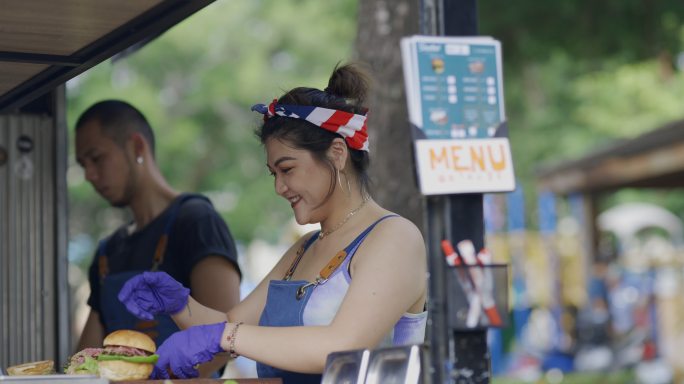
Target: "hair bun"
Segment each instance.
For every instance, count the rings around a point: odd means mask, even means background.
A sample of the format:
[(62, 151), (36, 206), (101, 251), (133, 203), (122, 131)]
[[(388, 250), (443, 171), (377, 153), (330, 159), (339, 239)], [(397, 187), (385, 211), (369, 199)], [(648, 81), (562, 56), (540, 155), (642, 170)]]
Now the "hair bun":
[(349, 100), (353, 100), (352, 104), (360, 105), (365, 102), (370, 86), (370, 78), (367, 72), (357, 64), (350, 63), (342, 66), (336, 66), (329, 80), (328, 85), (324, 90), (327, 93)]

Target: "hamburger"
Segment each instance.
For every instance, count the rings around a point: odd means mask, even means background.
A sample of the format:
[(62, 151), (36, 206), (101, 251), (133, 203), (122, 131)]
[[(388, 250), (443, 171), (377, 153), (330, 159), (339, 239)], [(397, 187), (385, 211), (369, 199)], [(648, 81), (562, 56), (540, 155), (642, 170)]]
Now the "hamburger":
[(157, 359), (155, 342), (150, 337), (143, 333), (129, 330), (118, 330), (107, 335), (103, 342), (103, 348), (101, 352), (97, 357), (97, 363), (100, 376), (113, 381), (128, 380), (136, 380), (147, 379), (152, 372)]
[(21, 364), (8, 367), (7, 370), (8, 375), (13, 376), (36, 375), (49, 375), (54, 373), (54, 360), (42, 360), (44, 361), (39, 361)]
[(103, 348), (86, 348), (72, 356), (65, 370), (66, 374), (87, 374), (98, 375), (113, 381), (148, 379), (158, 358), (154, 341), (144, 333), (128, 330), (118, 330), (107, 335), (103, 342)]
[(97, 358), (101, 353), (103, 348), (87, 348), (80, 351), (71, 357), (68, 364), (65, 368), (65, 374), (83, 374), (98, 375), (98, 369)]

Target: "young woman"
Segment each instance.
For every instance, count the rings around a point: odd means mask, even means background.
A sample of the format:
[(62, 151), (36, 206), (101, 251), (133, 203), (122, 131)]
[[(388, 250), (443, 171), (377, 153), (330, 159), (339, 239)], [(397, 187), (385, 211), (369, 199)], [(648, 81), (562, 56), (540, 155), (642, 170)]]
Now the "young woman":
[(268, 105), (256, 105), (252, 109), (264, 114), (264, 122), (257, 133), (266, 149), (268, 169), (274, 178), (276, 193), (289, 201), (298, 223), (320, 223), (322, 229), (305, 235), (286, 252), (274, 268), (249, 296), (225, 314), (198, 304), (181, 285), (163, 273), (146, 273), (129, 281), (119, 294), (120, 299), (132, 313), (142, 318), (149, 318), (158, 313), (169, 313), (183, 331), (174, 334), (158, 350), (160, 357), (154, 376), (165, 379), (170, 372), (179, 377), (195, 377), (197, 373), (193, 366), (213, 358), (215, 354), (227, 351), (232, 356), (241, 355), (256, 361), (259, 377), (281, 377), (284, 383), (319, 383), (328, 353), (339, 351), (423, 342), (427, 314), (424, 309), (426, 297), (426, 253), (422, 236), (411, 222), (379, 206), (370, 196), (367, 172), (369, 162), (366, 109), (362, 107), (368, 88), (368, 79), (360, 69), (351, 64), (335, 69), (325, 90), (301, 87), (293, 89)]

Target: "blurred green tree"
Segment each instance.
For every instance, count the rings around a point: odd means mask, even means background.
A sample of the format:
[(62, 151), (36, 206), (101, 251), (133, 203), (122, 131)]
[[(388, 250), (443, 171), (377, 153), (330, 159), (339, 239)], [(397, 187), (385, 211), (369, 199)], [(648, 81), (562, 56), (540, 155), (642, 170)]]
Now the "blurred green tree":
[[(516, 174), (525, 189), (527, 206), (536, 207), (535, 172), (539, 167), (578, 157), (620, 139), (631, 138), (674, 120), (684, 118), (681, 107), (684, 94), (684, 70), (676, 68), (676, 59), (684, 49), (684, 3), (674, 0), (652, 1), (601, 1), (579, 0), (559, 2), (517, 1), (515, 7), (501, 0), (479, 2), (480, 34), (493, 36), (502, 41), (504, 56), (505, 96)], [(664, 194), (650, 191), (645, 193), (618, 193), (627, 200), (652, 199), (652, 194)], [(684, 199), (679, 199), (680, 203), (670, 204), (672, 209), (684, 213)], [(534, 207), (527, 212), (533, 226), (537, 217)], [(620, 196), (607, 200), (607, 205), (623, 200)]]
[[(617, 139), (632, 137), (684, 116), (681, 106), (684, 95), (684, 71), (675, 69), (675, 59), (684, 49), (684, 4), (681, 0), (643, 1), (606, 1), (576, 0), (557, 2), (488, 0), (478, 2), (479, 33), (502, 41), (503, 51), (505, 102), (516, 176), (525, 191), (527, 213), (533, 228), (536, 220), (536, 197), (535, 170), (541, 166), (577, 157)], [(379, 186), (382, 203), (416, 221), (422, 221), (422, 209), (407, 156), (410, 149), (403, 85), (398, 44), (400, 36), (418, 33), (418, 2), (406, 1), (365, 0), (360, 2), (359, 27), (356, 44), (358, 58), (370, 63), (382, 81), (372, 100), (377, 104), (371, 117), (376, 136), (384, 138), (376, 147), (379, 161), (375, 168), (381, 182)], [(680, 212), (684, 212), (684, 198), (682, 202)]]
[[(378, 83), (371, 100), (372, 148), (375, 152), (372, 168), (377, 195), (382, 203), (419, 223), (423, 217), (412, 174), (398, 42), (400, 36), (418, 33), (416, 1), (344, 0), (334, 2), (219, 0), (132, 54), (97, 66), (68, 84), (69, 126), (89, 104), (104, 98), (124, 98), (139, 106), (152, 121), (159, 137), (159, 163), (172, 184), (182, 190), (208, 193), (230, 224), (235, 236), (244, 243), (258, 237), (273, 241), (290, 217), (289, 206), (276, 197), (264, 166), (263, 152), (252, 133), (259, 120), (248, 108), (255, 102), (266, 102), (296, 84), (323, 87), (332, 66), (353, 56), (370, 64)], [(674, 58), (684, 47), (684, 3), (678, 0), (646, 1), (602, 1), (578, 0), (561, 2), (517, 1), (514, 7), (502, 0), (479, 1), (480, 33), (503, 41), (506, 102), (516, 173), (527, 193), (529, 206), (534, 207), (534, 171), (538, 166), (574, 157), (620, 137), (631, 137), (680, 116), (684, 80), (682, 72), (675, 69)], [(71, 233), (87, 233), (94, 239), (104, 234), (122, 219), (121, 212), (107, 207), (84, 180), (72, 156), (69, 170)]]

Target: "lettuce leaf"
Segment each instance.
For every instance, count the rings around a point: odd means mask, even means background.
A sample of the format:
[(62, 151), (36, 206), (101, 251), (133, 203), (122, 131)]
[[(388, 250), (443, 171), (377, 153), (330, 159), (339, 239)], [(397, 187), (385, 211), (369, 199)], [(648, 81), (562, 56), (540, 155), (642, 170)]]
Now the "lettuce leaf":
[(76, 367), (75, 366), (75, 371), (85, 371), (92, 374), (98, 374), (99, 370), (96, 360), (90, 357), (85, 357), (84, 363)]
[(155, 354), (148, 356), (124, 356), (116, 355), (100, 354), (97, 358), (97, 360), (101, 361), (116, 360), (120, 360), (133, 363), (144, 363), (155, 364), (157, 361), (159, 356)]

